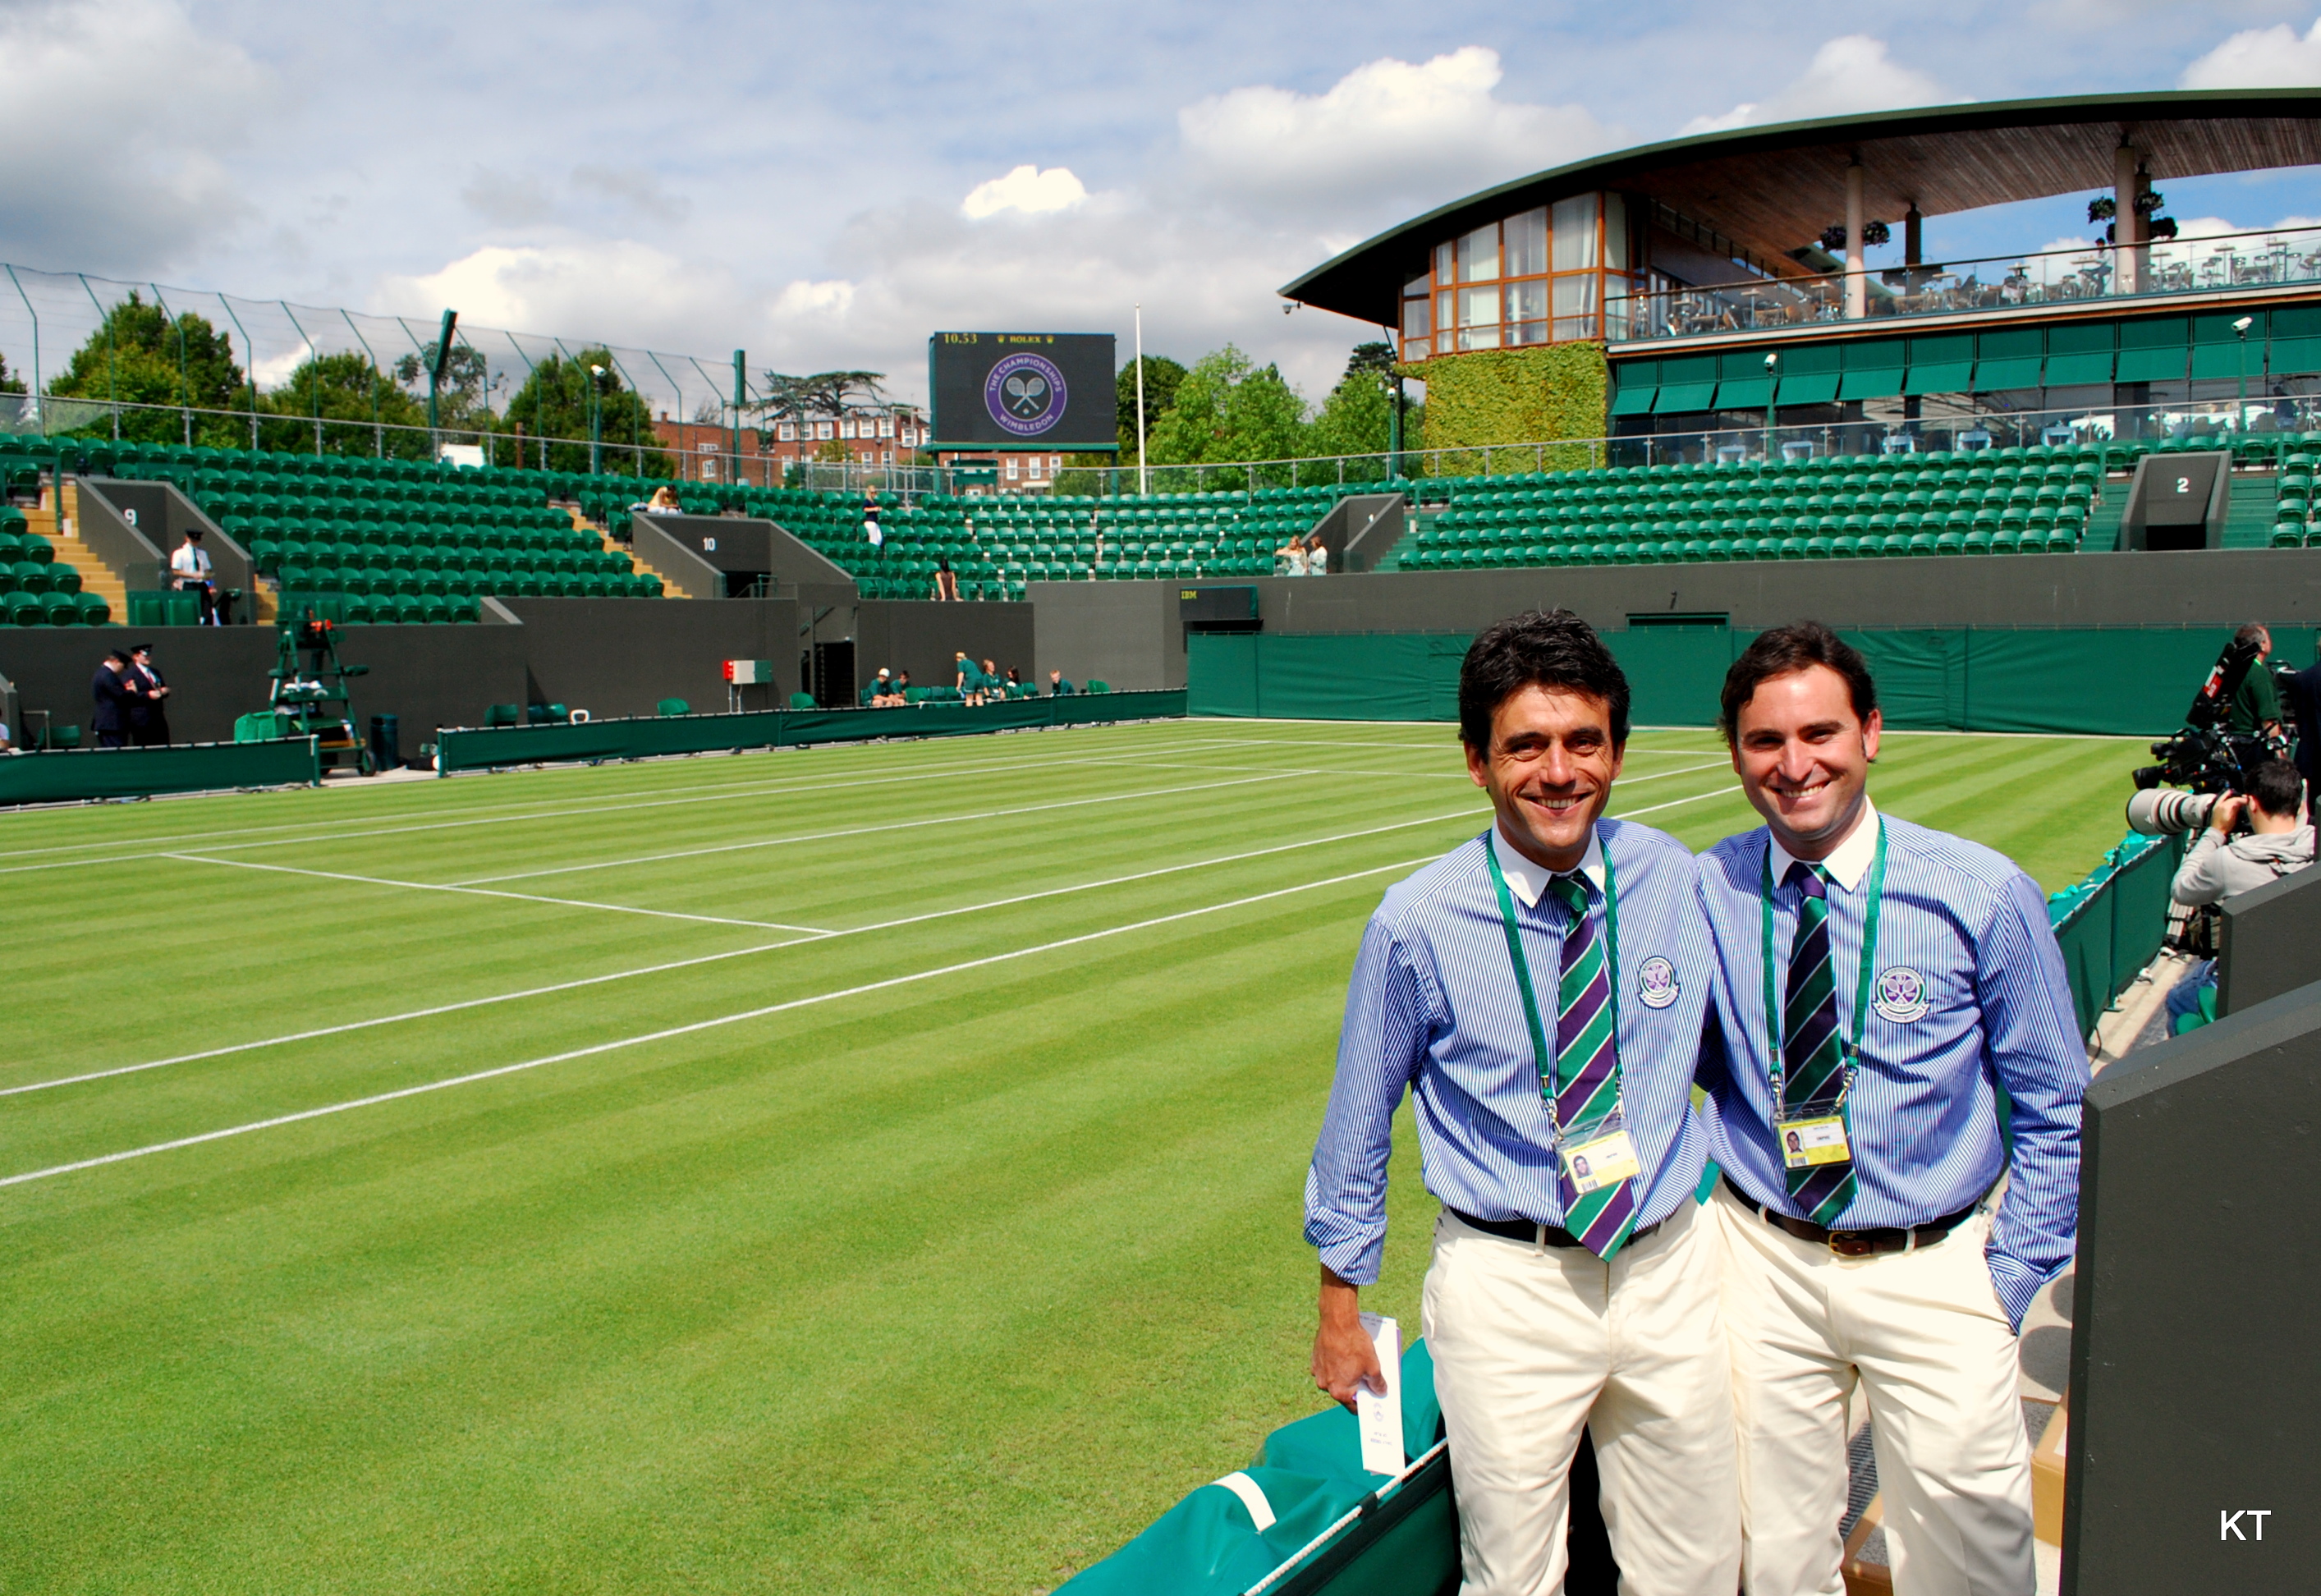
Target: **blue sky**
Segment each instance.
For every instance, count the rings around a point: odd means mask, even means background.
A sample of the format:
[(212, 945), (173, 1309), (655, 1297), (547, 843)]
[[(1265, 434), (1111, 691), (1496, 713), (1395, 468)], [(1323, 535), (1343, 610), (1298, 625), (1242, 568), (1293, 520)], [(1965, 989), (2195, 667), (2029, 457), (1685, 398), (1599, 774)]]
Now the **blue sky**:
[[(1593, 152), (1709, 126), (1916, 104), (2230, 82), (2321, 83), (2321, 8), (2305, 4), (2025, 0), (1881, 14), (1855, 5), (1333, 4), (1018, 5), (449, 4), (410, 0), (392, 8), (235, 0), (0, 0), (0, 45), (11, 62), (12, 156), (0, 163), (0, 256), (15, 262), (427, 317), (451, 303), (474, 322), (723, 357), (741, 344), (756, 366), (883, 368), (906, 397), (923, 388), (924, 336), (937, 326), (1040, 326), (1121, 333), (1142, 300), (1150, 350), (1188, 359), (1231, 338), (1319, 397), (1363, 329), (1315, 311), (1283, 316), (1273, 288), (1343, 246), (1471, 189)], [(2254, 226), (2321, 213), (2321, 177), (2302, 173), (2169, 185), (2171, 211)], [(1929, 224), (1936, 255), (2029, 249), (2085, 230), (2080, 196)]]

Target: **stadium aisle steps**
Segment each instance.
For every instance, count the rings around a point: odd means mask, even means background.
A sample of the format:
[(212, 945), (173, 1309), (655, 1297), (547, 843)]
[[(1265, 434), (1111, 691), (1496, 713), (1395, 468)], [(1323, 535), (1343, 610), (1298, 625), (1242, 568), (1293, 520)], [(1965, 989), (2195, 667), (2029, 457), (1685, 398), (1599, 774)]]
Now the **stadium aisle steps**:
[(2235, 471), (2231, 474), (2223, 548), (2267, 548), (2274, 528), (2278, 501), (2278, 473), (2271, 471)]
[[(57, 497), (60, 503), (59, 529), (54, 535), (57, 561), (71, 564), (81, 575), (83, 591), (96, 593), (105, 600), (114, 619), (125, 622), (127, 612), (125, 577), (101, 559), (79, 536), (78, 484), (68, 480)], [(68, 525), (72, 531), (60, 530)]]
[(630, 547), (620, 543), (606, 526), (602, 526), (589, 521), (576, 506), (569, 510), (576, 529), (592, 534), (609, 552), (625, 555), (640, 573), (654, 578), (661, 583), (662, 597), (686, 600), (708, 596), (694, 593), (677, 581), (669, 572), (661, 570)]

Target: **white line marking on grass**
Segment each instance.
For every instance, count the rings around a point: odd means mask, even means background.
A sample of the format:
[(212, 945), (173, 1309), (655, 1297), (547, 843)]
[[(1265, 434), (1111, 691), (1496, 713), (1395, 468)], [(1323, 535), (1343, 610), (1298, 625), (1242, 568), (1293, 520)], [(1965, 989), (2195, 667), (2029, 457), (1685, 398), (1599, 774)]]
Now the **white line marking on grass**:
[(938, 825), (964, 825), (1021, 815), (1108, 803), (1124, 803), (1173, 795), (1284, 780), (1306, 772), (1291, 771), (1132, 793), (1110, 793), (1073, 799), (811, 833), (665, 852), (652, 854), (473, 878), (456, 885), (472, 886), (719, 854), (734, 852)]
[[(316, 835), (273, 837), (241, 844), (215, 839), (254, 834), (343, 826), (344, 817), (161, 837), (141, 836), (0, 853), (0, 858), (124, 847), (159, 849), (187, 843), (212, 852), (299, 845), (304, 844), (496, 825), (718, 802), (733, 798), (837, 790), (984, 772), (1034, 774), (1064, 767), (1113, 763), (1098, 757), (1077, 755), (1054, 759), (988, 758), (932, 767), (922, 764), (895, 774), (841, 780), (803, 781), (787, 778), (702, 784), (640, 794), (578, 807), (542, 808), (541, 805), (569, 802), (567, 796), (478, 807), (454, 818), (385, 825), (364, 830), (326, 830)], [(77, 865), (122, 862), (168, 856), (158, 851), (57, 861), (42, 864), (0, 866), (1, 874)], [(669, 797), (670, 792), (707, 796)]]
[(879, 932), (956, 916), (978, 913), (1043, 898), (1099, 889), (1201, 869), (1460, 819), (1479, 818), (1487, 812), (1470, 808), (1190, 862), (831, 931), (555, 983), (203, 1050), (198, 1052), (0, 1089), (0, 1098), (115, 1077), (454, 1012), (676, 971), (836, 938)]
[[(1457, 820), (1483, 818), (1488, 811), (1467, 808), (1167, 866), (783, 940), (369, 1018), (41, 1081), (0, 1088), (0, 1099), (390, 1025), (681, 970), (842, 937), (878, 932), (1056, 897), (1133, 883), (1164, 876)], [(1612, 816), (1622, 820), (1738, 791), (1734, 785)], [(404, 885), (355, 877), (340, 878), (384, 885)], [(1659, 777), (1635, 778), (1629, 784)]]
[(833, 935), (824, 928), (649, 908), (634, 906), (567, 899), (460, 885), (409, 881), (238, 860), (216, 859), (191, 853), (169, 853), (158, 856), (170, 860), (385, 887), (452, 893), (573, 907), (761, 929), (790, 930), (806, 934), (810, 937)]
[(0, 1188), (87, 1170), (508, 1076), (548, 1066), (680, 1037), (791, 1011), (993, 966), (1353, 881), (1428, 862), (1424, 856), (1060, 939), (1016, 950), (789, 1000), (536, 1058), (150, 1145), (0, 1177)]

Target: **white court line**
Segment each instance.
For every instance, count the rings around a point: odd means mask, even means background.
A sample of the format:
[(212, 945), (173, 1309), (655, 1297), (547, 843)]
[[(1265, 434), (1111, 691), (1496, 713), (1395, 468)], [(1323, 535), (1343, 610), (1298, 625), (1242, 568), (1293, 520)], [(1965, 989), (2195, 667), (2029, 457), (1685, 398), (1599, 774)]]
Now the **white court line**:
[(754, 1020), (778, 1014), (1004, 963), (1357, 880), (1429, 862), (1422, 857), (1072, 936), (1013, 951), (786, 1001), (436, 1081), (0, 1178), (0, 1187), (13, 1186), (342, 1113)]
[[(836, 938), (885, 931), (956, 916), (980, 913), (1032, 901), (1137, 882), (1159, 877), (1479, 816), (1482, 811), (1470, 808), (1152, 869), (802, 936), (350, 1022), (56, 1079), (0, 1088), (2, 1098), (280, 1045), (692, 967)], [(370, 882), (371, 878), (339, 878)]]
[(259, 862), (213, 858), (193, 853), (175, 853), (157, 856), (174, 861), (416, 890), (460, 894), (758, 929), (792, 930), (815, 937), (833, 935), (825, 928), (655, 909), (633, 906), (567, 899), (460, 885), (417, 882), (271, 864)]
[[(216, 843), (215, 837), (341, 825), (341, 820), (289, 823), (234, 832), (185, 834), (174, 837), (139, 837), (0, 853), (0, 857), (16, 857), (24, 853), (73, 852), (114, 847), (135, 847), (160, 850), (172, 844), (190, 844), (213, 852), (281, 846), (603, 814), (626, 814), (639, 810), (722, 801), (732, 797), (758, 795), (779, 797), (793, 793), (846, 789), (984, 772), (1035, 774), (1065, 767), (1115, 762), (1093, 757), (1076, 756), (1051, 761), (986, 760), (850, 780), (813, 782), (782, 781), (711, 783), (678, 790), (708, 795), (679, 798), (653, 795), (574, 807), (523, 813), (493, 812), (454, 818), (242, 843)], [(163, 851), (69, 859), (32, 865), (0, 866), (0, 874), (137, 861), (167, 856)], [(530, 801), (518, 807), (529, 810), (552, 799)]]
[[(0, 1098), (82, 1083), (474, 1008), (694, 967), (821, 941), (881, 931), (1174, 874), (1462, 818), (1479, 818), (1484, 811), (1469, 808), (1321, 837), (1313, 838), (967, 905), (775, 942), (341, 1024), (47, 1081), (0, 1088)], [(1612, 818), (1625, 819), (1740, 790), (1735, 785), (1615, 815)]]
[(1314, 772), (1287, 771), (1214, 782), (1199, 783), (1133, 793), (1114, 793), (960, 815), (931, 816), (905, 821), (664, 852), (660, 853), (469, 879), (456, 885), (466, 887), (713, 855), (799, 843), (828, 840), (938, 825), (961, 825), (1009, 816), (1107, 803), (1124, 803), (1185, 793), (1261, 783)]

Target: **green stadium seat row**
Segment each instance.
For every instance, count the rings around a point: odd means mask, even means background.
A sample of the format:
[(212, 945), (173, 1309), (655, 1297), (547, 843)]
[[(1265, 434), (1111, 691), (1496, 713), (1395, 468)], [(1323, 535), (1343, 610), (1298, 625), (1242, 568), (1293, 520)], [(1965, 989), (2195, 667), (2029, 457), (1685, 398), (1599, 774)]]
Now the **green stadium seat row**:
[(55, 625), (103, 625), (112, 619), (109, 605), (99, 596), (91, 592), (54, 590), (31, 591), (19, 587), (0, 588), (0, 620), (12, 626)]
[(1672, 563), (1766, 560), (1797, 560), (2026, 552), (2068, 552), (2077, 551), (2080, 534), (2077, 527), (2059, 526), (2047, 529), (1945, 531), (1861, 535), (1711, 538), (1564, 544), (1531, 543), (1418, 550), (1403, 556), (1398, 564), (1403, 570), (1440, 570), (1535, 566)]

